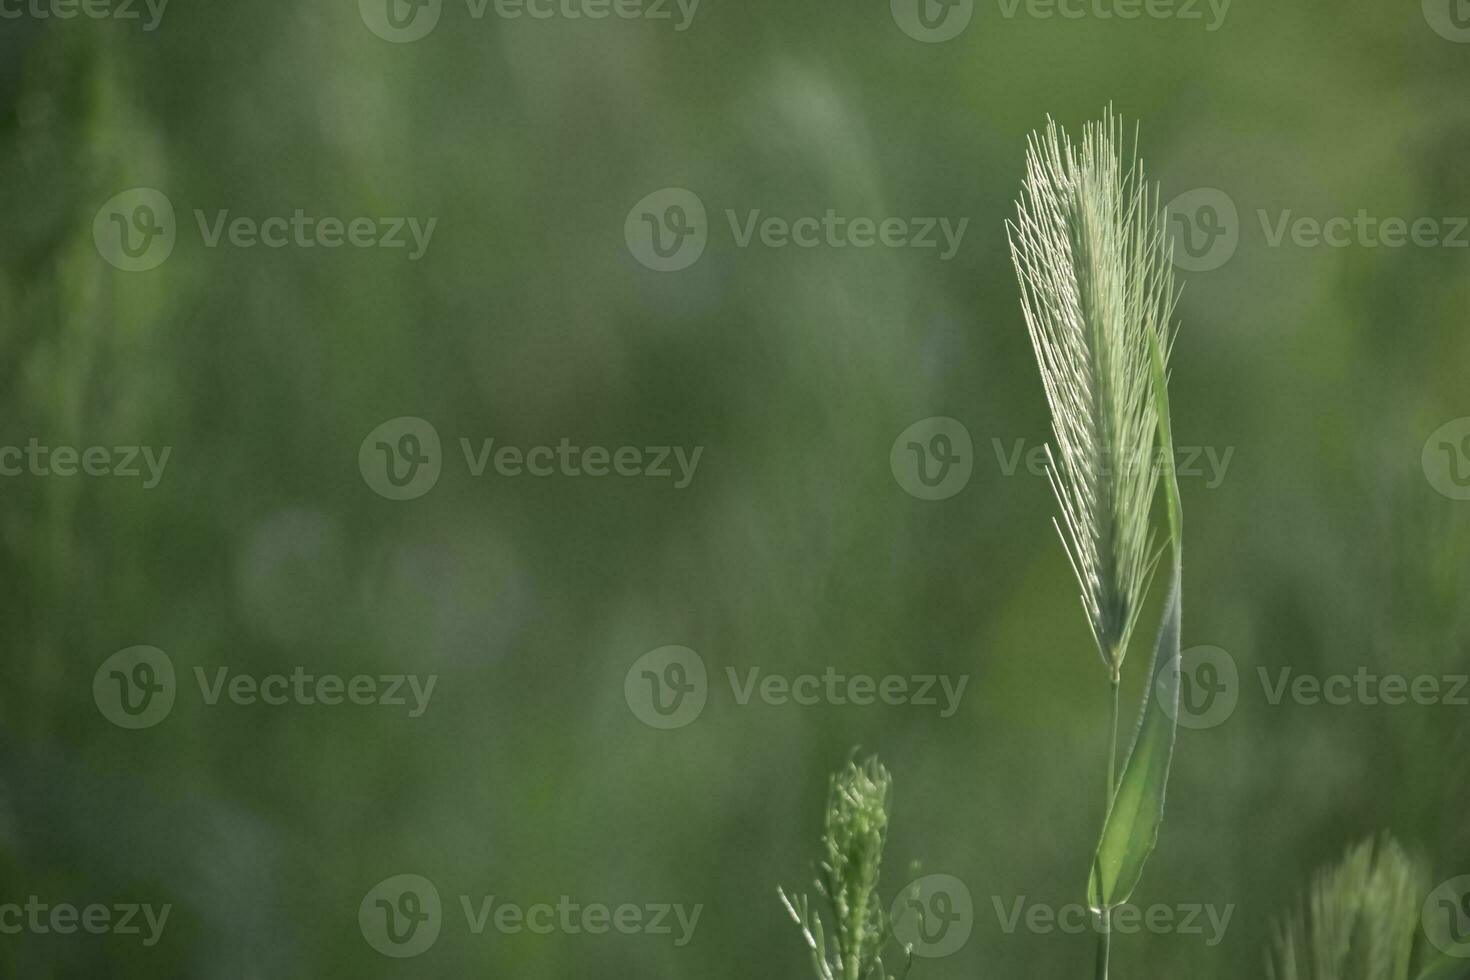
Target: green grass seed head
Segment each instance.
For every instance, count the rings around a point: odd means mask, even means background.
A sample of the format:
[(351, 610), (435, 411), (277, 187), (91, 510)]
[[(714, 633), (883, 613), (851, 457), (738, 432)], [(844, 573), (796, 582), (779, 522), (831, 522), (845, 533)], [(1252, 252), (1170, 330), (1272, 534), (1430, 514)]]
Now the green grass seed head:
[(1020, 283), (1023, 310), (1045, 388), (1056, 448), (1048, 447), (1048, 473), (1062, 513), (1056, 524), (1081, 589), (1081, 597), (1100, 655), (1115, 678), (1120, 670), (1157, 557), (1149, 518), (1161, 471), (1156, 446), (1158, 419), (1151, 388), (1150, 334), (1167, 355), (1176, 294), (1169, 243), (1157, 189), (1145, 183), (1141, 161), (1122, 165), (1122, 125), (1108, 109), (1101, 121), (1085, 125), (1080, 147), (1052, 121), (1029, 140), (1025, 178), (1015, 220), (1007, 223), (1011, 252)]
[(832, 936), (829, 944), (822, 915), (811, 907), (808, 897), (779, 891), (782, 902), (803, 933), (818, 980), (885, 980), (882, 951), (889, 934), (887, 918), (878, 888), (892, 796), (891, 777), (875, 756), (862, 763), (850, 762), (830, 778), (822, 838), (823, 858), (816, 872), (816, 890), (826, 901)]
[(1409, 980), (1422, 900), (1429, 889), (1429, 873), (1387, 835), (1375, 840), (1367, 840), (1349, 849), (1343, 862), (1319, 872), (1301, 906), (1278, 923), (1267, 964), (1270, 980)]

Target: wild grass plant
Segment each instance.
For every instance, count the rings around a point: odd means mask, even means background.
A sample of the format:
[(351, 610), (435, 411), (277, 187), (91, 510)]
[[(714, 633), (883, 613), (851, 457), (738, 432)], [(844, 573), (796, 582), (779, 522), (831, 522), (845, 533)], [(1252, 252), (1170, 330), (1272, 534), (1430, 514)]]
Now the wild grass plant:
[(1435, 950), (1421, 931), (1421, 911), (1430, 889), (1430, 876), (1423, 862), (1411, 856), (1387, 834), (1352, 845), (1340, 863), (1318, 872), (1300, 906), (1278, 922), (1267, 962), (1268, 980), (1454, 980), (1470, 973), (1470, 961)]
[[(798, 928), (809, 951), (817, 980), (895, 980), (884, 965), (884, 947), (894, 938), (878, 889), (891, 803), (891, 777), (875, 756), (862, 763), (851, 762), (831, 777), (821, 839), (823, 856), (816, 870), (815, 887), (820, 902), (814, 904), (806, 894), (791, 895), (778, 887), (779, 898)], [(905, 963), (903, 974), (907, 972), (910, 950), (900, 947)]]
[[(1088, 899), (1099, 919), (1096, 977), (1108, 976), (1111, 910), (1129, 899), (1156, 840), (1175, 735), (1179, 656), (1181, 516), (1173, 463), (1167, 383), (1170, 322), (1176, 298), (1164, 217), (1138, 163), (1123, 167), (1120, 124), (1109, 111), (1101, 122), (1086, 126), (1079, 148), (1053, 123), (1031, 138), (1017, 219), (1007, 225), (1027, 323), (1041, 372), (1057, 448), (1048, 447), (1048, 474), (1062, 513), (1056, 525), (1079, 585), (1081, 603), (1104, 668), (1111, 704), (1105, 771), (1108, 805), (1091, 869)], [(817, 980), (887, 980), (879, 952), (889, 933), (875, 891), (887, 818), (888, 774), (872, 759), (862, 768), (851, 765), (832, 779), (823, 843), (827, 853), (816, 882), (835, 924), (831, 941), (807, 898), (781, 896), (812, 954)], [(1154, 683), (1121, 775), (1116, 766), (1120, 681), (1125, 658), (1159, 557), (1151, 515), (1160, 481), (1165, 487), (1173, 573), (1154, 657)]]
[[(1135, 155), (1123, 160), (1123, 125), (1109, 109), (1100, 121), (1085, 126), (1079, 146), (1054, 121), (1030, 138), (1017, 217), (1007, 225), (1023, 308), (1051, 416), (1055, 448), (1047, 446), (1047, 472), (1060, 509), (1056, 527), (1078, 583), (1081, 603), (1106, 674), (1110, 706), (1104, 766), (1107, 806), (1090, 873), (1089, 903), (1099, 920), (1095, 976), (1108, 976), (1112, 910), (1129, 899), (1157, 839), (1175, 738), (1181, 605), (1182, 517), (1174, 468), (1167, 380), (1176, 295), (1165, 214)], [(1139, 725), (1120, 774), (1116, 763), (1121, 672), (1160, 555), (1151, 518), (1160, 481), (1165, 485), (1171, 558), (1170, 582)]]
[[(1089, 871), (1088, 904), (1098, 919), (1094, 978), (1106, 980), (1110, 967), (1113, 911), (1131, 899), (1161, 826), (1179, 711), (1182, 548), (1182, 512), (1176, 473), (1168, 385), (1177, 298), (1167, 220), (1157, 186), (1148, 184), (1134, 144), (1124, 158), (1124, 126), (1109, 108), (1074, 140), (1052, 121), (1029, 138), (1025, 179), (1008, 235), (1027, 325), (1051, 418), (1054, 446), (1047, 446), (1047, 474), (1060, 511), (1054, 523), (1078, 585), (1079, 599), (1103, 668), (1109, 706), (1102, 771), (1107, 803)], [(1422, 865), (1386, 835), (1351, 847), (1342, 863), (1317, 874), (1306, 900), (1280, 923), (1266, 961), (1269, 980), (1466, 980), (1470, 961), (1437, 952), (1419, 929), (1430, 878)], [(831, 776), (816, 887), (821, 903), (778, 892), (811, 955), (816, 980), (894, 980), (883, 964), (883, 949), (896, 943), (908, 969), (913, 949), (897, 943), (877, 892), (891, 797), (891, 776), (873, 757)], [(1137, 725), (1120, 767), (1118, 739), (1122, 671), (1159, 562), (1168, 556), (1168, 584)], [(1167, 544), (1160, 543), (1153, 510), (1162, 484)]]

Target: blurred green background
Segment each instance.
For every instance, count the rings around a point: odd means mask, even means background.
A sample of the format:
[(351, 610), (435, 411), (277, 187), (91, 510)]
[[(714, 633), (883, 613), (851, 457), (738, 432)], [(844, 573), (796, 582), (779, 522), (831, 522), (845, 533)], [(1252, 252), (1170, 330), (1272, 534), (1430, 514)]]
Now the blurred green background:
[[(1234, 451), (1220, 481), (1185, 477), (1184, 644), (1223, 647), (1239, 667), (1238, 707), (1214, 728), (1181, 731), (1164, 830), (1135, 901), (1235, 907), (1224, 941), (1146, 931), (1114, 943), (1115, 976), (1258, 977), (1273, 917), (1353, 839), (1388, 828), (1428, 859), (1436, 881), (1470, 871), (1465, 707), (1269, 703), (1257, 673), (1450, 675), (1470, 672), (1470, 503), (1439, 492), (1420, 454), (1437, 428), (1470, 414), (1470, 249), (1270, 244), (1279, 217), (1470, 215), (1470, 48), (1417, 4), (1233, 3), (1224, 19), (1043, 17), (986, 0), (956, 37), (932, 44), (905, 33), (903, 5), (703, 0), (691, 19), (509, 18), (446, 0), (435, 29), (409, 44), (382, 39), (350, 0), (276, 7), (175, 1), (159, 21), (22, 16), (0, 21), (0, 400), (0, 445), (172, 447), (162, 481), (23, 473), (0, 478), (6, 681), (0, 688), (0, 902), (172, 904), (158, 944), (123, 935), (0, 934), (5, 977), (809, 977), (809, 964), (774, 889), (808, 885), (828, 775), (859, 745), (892, 767), (896, 789), (883, 892), (896, 897), (914, 862), (964, 881), (976, 908), (971, 937), (958, 953), (915, 962), (911, 978), (1088, 976), (1092, 936), (1003, 929), (995, 905), (1079, 903), (1101, 812), (1106, 685), (1051, 518), (1047, 481), (999, 458), (1048, 439), (1047, 416), (1005, 241), (1028, 134), (1050, 114), (1074, 130), (1109, 103), (1140, 127), (1140, 150), (1164, 197), (1216, 187), (1238, 208), (1238, 248), (1217, 268), (1185, 274), (1172, 390), (1177, 444)], [(193, 671), (316, 673), (438, 675), (423, 716), (384, 706), (206, 704)], [(437, 217), (428, 250), (207, 247), (193, 214), (286, 215)], [(703, 446), (695, 479), (471, 476), (458, 440), (504, 445)], [(694, 937), (470, 932), (458, 899), (704, 906)], [(969, 222), (959, 249), (738, 246), (725, 215), (941, 216)], [(958, 712), (915, 705), (738, 703), (725, 673), (818, 674), (968, 677)], [(382, 957), (359, 929), (358, 904), (383, 879), (410, 872), (434, 881), (445, 905), (438, 942), (414, 960)], [(120, 729), (93, 702), (92, 677), (113, 652), (142, 643), (165, 651), (178, 671), (177, 704), (153, 728)], [(419, 500), (385, 500), (358, 471), (359, 446), (379, 424), (404, 415), (428, 419), (443, 441), (440, 481)], [(177, 243), (161, 266), (131, 273), (105, 262), (92, 231), (104, 202), (132, 187), (157, 188), (177, 211)], [(661, 731), (629, 707), (624, 680), (640, 656), (668, 644), (691, 647), (709, 669), (708, 704), (690, 725)], [(954, 497), (929, 502), (904, 491), (888, 458), (901, 431), (934, 415), (956, 418), (973, 438), (972, 476)], [(669, 187), (690, 189), (707, 208), (707, 247), (686, 270), (647, 269), (623, 226), (638, 201)], [(1124, 678), (1132, 717), (1157, 614), (1148, 611)]]

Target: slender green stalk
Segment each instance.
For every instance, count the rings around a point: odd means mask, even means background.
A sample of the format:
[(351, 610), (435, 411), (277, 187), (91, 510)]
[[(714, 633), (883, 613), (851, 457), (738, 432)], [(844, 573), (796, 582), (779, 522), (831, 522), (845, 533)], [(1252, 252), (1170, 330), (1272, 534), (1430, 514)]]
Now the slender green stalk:
[[(1104, 816), (1104, 825), (1111, 810), (1116, 796), (1116, 763), (1120, 686), (1120, 675), (1115, 670), (1110, 676), (1110, 704), (1109, 745), (1107, 759), (1107, 809)], [(1100, 923), (1095, 968), (1095, 980), (1107, 980), (1109, 967), (1111, 938), (1111, 909), (1104, 909), (1099, 913)]]
[(1116, 774), (1116, 761), (1118, 730), (1120, 690), (1120, 676), (1117, 672), (1110, 677), (1111, 699), (1110, 722), (1110, 739), (1108, 757), (1108, 776), (1107, 789), (1108, 809), (1110, 812), (1117, 789)]

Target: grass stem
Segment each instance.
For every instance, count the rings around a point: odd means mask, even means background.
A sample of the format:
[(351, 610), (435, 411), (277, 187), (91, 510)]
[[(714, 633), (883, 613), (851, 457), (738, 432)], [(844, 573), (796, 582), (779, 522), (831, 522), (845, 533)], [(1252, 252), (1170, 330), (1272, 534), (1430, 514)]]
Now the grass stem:
[[(1116, 763), (1121, 674), (1116, 669), (1110, 672), (1110, 715), (1107, 762), (1107, 807), (1105, 813), (1105, 821), (1112, 808), (1116, 793)], [(1095, 965), (1095, 980), (1107, 980), (1109, 969), (1111, 930), (1111, 909), (1100, 910), (1099, 932)]]
[(1110, 676), (1111, 699), (1110, 722), (1110, 735), (1108, 757), (1108, 771), (1107, 790), (1108, 809), (1110, 813), (1116, 791), (1116, 762), (1120, 691), (1120, 674), (1115, 670)]

